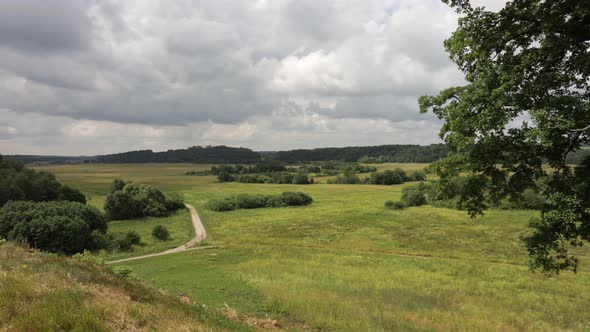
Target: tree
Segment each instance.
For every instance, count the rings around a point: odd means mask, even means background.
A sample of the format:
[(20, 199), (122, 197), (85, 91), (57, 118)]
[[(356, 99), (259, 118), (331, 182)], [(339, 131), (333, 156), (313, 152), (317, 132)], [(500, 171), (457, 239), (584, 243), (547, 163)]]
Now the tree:
[(61, 201), (46, 202), (12, 201), (5, 204), (0, 210), (0, 238), (16, 241), (25, 241), (30, 245), (36, 248), (47, 251), (70, 254), (81, 252), (85, 249), (101, 249), (103, 245), (96, 240), (107, 231), (107, 224), (104, 218), (97, 209), (77, 202)]
[(533, 234), (523, 239), (528, 249), (530, 268), (552, 273), (567, 269), (576, 271), (578, 259), (569, 254), (568, 247), (579, 246), (590, 239), (590, 214), (587, 188), (590, 178), (579, 175), (588, 173), (589, 162), (582, 164), (577, 171), (567, 164), (566, 157), (590, 141), (590, 2), (575, 0), (513, 0), (497, 13), (472, 7), (468, 0), (443, 0), (460, 14), (459, 27), (444, 44), (452, 59), (465, 74), (466, 85), (445, 89), (435, 96), (423, 96), (419, 98), (420, 112), (431, 111), (444, 121), (440, 134), (449, 149), (447, 159), (434, 163), (433, 168), (440, 176), (443, 189), (450, 178), (462, 172), (468, 173), (470, 194), (461, 198), (472, 216), (482, 213), (485, 208), (483, 186), (489, 182), (489, 198), (493, 203), (507, 197), (517, 197), (534, 184), (535, 179), (546, 174), (541, 165), (548, 162), (555, 174), (543, 194), (548, 198), (539, 220), (532, 221)]

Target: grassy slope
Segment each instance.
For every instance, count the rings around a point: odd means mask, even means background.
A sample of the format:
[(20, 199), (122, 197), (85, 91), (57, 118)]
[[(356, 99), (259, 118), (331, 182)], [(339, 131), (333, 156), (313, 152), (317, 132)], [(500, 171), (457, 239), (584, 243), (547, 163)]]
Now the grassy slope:
[[(187, 292), (190, 296), (215, 307), (230, 306), (246, 313), (260, 315), (270, 314), (289, 321), (304, 321), (314, 327), (332, 330), (590, 330), (590, 316), (586, 309), (590, 304), (590, 261), (586, 247), (581, 249), (583, 271), (577, 275), (566, 274), (550, 279), (526, 271), (526, 254), (518, 237), (526, 233), (528, 220), (536, 213), (528, 211), (489, 211), (484, 218), (469, 219), (463, 212), (429, 207), (411, 208), (402, 212), (382, 209), (384, 200), (399, 198), (402, 186), (340, 185), (320, 185), (304, 186), (224, 183), (216, 184), (213, 177), (181, 176), (185, 169), (172, 169), (167, 166), (140, 165), (124, 166), (101, 165), (103, 171), (109, 167), (123, 178), (146, 176), (144, 182), (183, 192), (189, 202), (197, 207), (208, 231), (208, 243), (221, 245), (222, 249), (186, 253), (126, 263), (141, 276), (170, 289)], [(315, 197), (313, 206), (299, 208), (243, 210), (221, 213), (204, 210), (203, 205), (208, 199), (243, 192), (273, 193), (286, 190), (305, 191)], [(57, 167), (59, 178), (78, 188), (95, 190), (94, 176), (78, 176)], [(195, 165), (185, 165), (186, 169), (195, 169)]]
[(14, 245), (7, 243), (0, 245), (0, 330), (19, 331), (102, 331), (122, 330), (147, 331), (153, 330), (162, 331), (202, 331), (249, 330), (246, 326), (235, 323), (221, 315), (200, 306), (183, 302), (177, 297), (113, 273), (110, 269), (86, 262), (81, 262), (53, 255), (28, 251)]

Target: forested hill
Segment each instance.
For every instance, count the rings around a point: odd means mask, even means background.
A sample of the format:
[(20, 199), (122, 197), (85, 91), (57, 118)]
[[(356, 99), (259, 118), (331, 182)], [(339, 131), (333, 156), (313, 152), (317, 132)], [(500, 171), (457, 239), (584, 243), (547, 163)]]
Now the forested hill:
[(27, 164), (34, 163), (62, 164), (65, 163), (75, 163), (90, 162), (96, 160), (98, 156), (64, 156), (42, 155), (6, 155), (7, 158), (17, 160)]
[(204, 147), (198, 146), (194, 146), (186, 149), (170, 150), (159, 152), (155, 152), (148, 150), (133, 151), (122, 153), (99, 156), (96, 161), (107, 163), (179, 163), (183, 162), (190, 163), (214, 164), (237, 163), (252, 163), (260, 161), (261, 158), (259, 154), (247, 148), (236, 148), (224, 146), (208, 146)]
[(425, 163), (434, 161), (445, 157), (447, 153), (447, 147), (443, 144), (432, 144), (427, 146), (413, 145), (389, 145), (354, 147), (330, 148), (302, 149), (288, 151), (270, 152), (263, 153), (264, 158), (285, 162), (327, 161), (332, 160), (351, 161), (355, 161), (371, 163), (390, 162), (420, 162)]

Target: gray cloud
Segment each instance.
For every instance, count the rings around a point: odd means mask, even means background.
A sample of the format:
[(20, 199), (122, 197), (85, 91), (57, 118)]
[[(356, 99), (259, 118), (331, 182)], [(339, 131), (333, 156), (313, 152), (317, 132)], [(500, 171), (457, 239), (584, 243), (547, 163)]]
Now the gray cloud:
[(76, 50), (88, 47), (91, 41), (92, 23), (86, 13), (88, 3), (84, 1), (74, 1), (60, 0), (52, 1), (16, 0), (5, 0), (0, 3), (0, 45), (9, 46), (23, 51), (32, 53)]
[[(437, 141), (436, 130), (440, 124), (433, 116), (417, 114), (417, 97), (463, 81), (461, 76), (444, 52), (442, 42), (454, 29), (457, 18), (452, 10), (435, 0), (382, 0), (360, 1), (265, 0), (249, 1), (227, 0), (200, 2), (183, 1), (135, 0), (120, 2), (112, 0), (58, 0), (49, 2), (7, 0), (0, 3), (0, 152), (77, 153), (120, 151), (147, 147), (166, 148), (200, 144), (246, 145), (260, 150), (293, 147), (414, 142), (426, 144)], [(491, 4), (497, 8), (501, 1), (493, 0)]]

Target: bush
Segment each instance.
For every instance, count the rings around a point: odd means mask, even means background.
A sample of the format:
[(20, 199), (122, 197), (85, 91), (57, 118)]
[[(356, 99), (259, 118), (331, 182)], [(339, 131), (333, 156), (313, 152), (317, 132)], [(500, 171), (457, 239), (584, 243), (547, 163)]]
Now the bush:
[(162, 241), (168, 240), (170, 236), (169, 232), (166, 227), (161, 225), (158, 225), (154, 227), (152, 231), (152, 236), (156, 239)]
[(105, 261), (103, 257), (96, 255), (91, 252), (85, 249), (82, 253), (78, 253), (73, 255), (72, 258), (78, 261), (83, 262), (89, 262), (94, 264), (103, 265)]
[(134, 273), (132, 268), (127, 266), (120, 266), (122, 265), (113, 267), (113, 272), (117, 274), (125, 277), (131, 279), (138, 279)]
[(267, 206), (267, 196), (256, 194), (239, 194), (234, 197), (235, 204), (238, 209), (248, 209), (261, 208)]
[(308, 173), (300, 171), (293, 177), (292, 183), (295, 184), (310, 184), (310, 180), (308, 176)]
[(126, 183), (126, 182), (120, 179), (114, 179), (112, 183), (111, 184), (110, 193), (113, 193), (117, 191), (121, 190), (125, 187)]
[(134, 243), (136, 241), (133, 235), (130, 236), (129, 233), (119, 233), (113, 234), (111, 233), (108, 235), (112, 242), (110, 249), (116, 249), (122, 252), (132, 251), (134, 244), (138, 244), (140, 242)]
[(184, 207), (183, 199), (181, 195), (173, 193), (167, 195), (155, 187), (143, 184), (126, 183), (122, 189), (115, 189), (120, 187), (123, 182), (117, 179), (112, 184), (113, 191), (105, 200), (104, 208), (109, 218), (116, 220), (122, 220), (150, 216), (160, 217), (168, 215), (170, 211), (176, 210)]
[(314, 200), (308, 194), (301, 192), (283, 192), (281, 196), (284, 203), (288, 206), (303, 206), (311, 204)]
[(342, 175), (338, 175), (337, 177), (333, 179), (329, 179), (327, 182), (330, 184), (357, 184), (361, 182), (360, 178), (358, 177), (353, 169), (346, 169)]
[(267, 196), (266, 207), (276, 208), (288, 206), (285, 201), (281, 195), (273, 195), (268, 197)]
[(424, 172), (422, 171), (417, 170), (410, 172), (408, 175), (408, 181), (425, 181), (426, 177)]
[(166, 195), (165, 196), (165, 201), (166, 209), (170, 211), (180, 209), (185, 207), (184, 202), (184, 197), (181, 195), (177, 193), (170, 193)]
[(125, 236), (132, 243), (130, 244), (136, 245), (140, 244), (141, 238), (139, 234), (137, 232), (133, 231), (128, 231)]
[(408, 180), (406, 173), (402, 170), (398, 168), (393, 170), (387, 170), (383, 172), (377, 172), (371, 174), (369, 182), (372, 184), (383, 185), (390, 185), (399, 184), (403, 183)]
[(404, 209), (407, 206), (401, 201), (392, 201), (390, 200), (385, 202), (385, 207), (389, 209), (400, 210)]
[(71, 254), (81, 252), (85, 249), (99, 249), (105, 244), (97, 240), (100, 234), (105, 234), (107, 229), (106, 221), (99, 211), (92, 207), (87, 206), (77, 202), (62, 201), (46, 202), (38, 202), (12, 201), (5, 204), (0, 210), (0, 236), (13, 241), (25, 241), (31, 246), (44, 251)]
[(225, 182), (232, 182), (234, 181), (234, 177), (228, 173), (224, 171), (222, 171), (218, 173), (218, 182), (222, 183)]
[(213, 211), (228, 211), (238, 209), (249, 209), (267, 207), (303, 206), (311, 204), (313, 200), (309, 195), (301, 192), (285, 192), (279, 195), (242, 194), (239, 194), (228, 198), (220, 199), (212, 199), (206, 204), (206, 208)]
[(207, 202), (206, 207), (208, 209), (214, 211), (222, 212), (223, 211), (229, 211), (237, 209), (236, 203), (235, 202), (233, 198), (225, 198), (223, 199), (213, 199)]
[(418, 190), (408, 190), (404, 192), (402, 192), (402, 202), (407, 206), (421, 206), (427, 204), (426, 196), (425, 195), (422, 191)]

